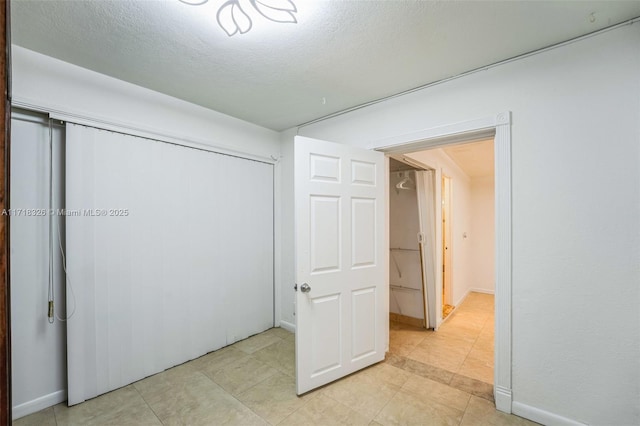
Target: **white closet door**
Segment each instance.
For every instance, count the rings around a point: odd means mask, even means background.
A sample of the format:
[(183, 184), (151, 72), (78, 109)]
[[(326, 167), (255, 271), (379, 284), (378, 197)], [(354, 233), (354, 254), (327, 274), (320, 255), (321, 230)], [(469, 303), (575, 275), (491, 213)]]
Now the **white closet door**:
[(427, 291), (422, 290), (427, 313), (426, 324), (426, 328), (437, 328), (437, 318), (436, 293), (438, 289), (436, 282), (436, 228), (435, 211), (436, 207), (435, 198), (435, 190), (434, 171), (431, 170), (427, 171), (416, 171), (416, 188), (418, 203), (418, 208), (420, 232), (422, 236), (421, 247), (423, 260), (421, 266), (423, 271), (422, 274), (423, 288)]
[[(273, 165), (72, 124), (67, 124), (66, 160), (67, 258), (69, 276), (74, 286), (77, 309), (67, 328), (69, 406), (202, 355), (273, 326)], [(75, 303), (68, 293), (68, 307)]]

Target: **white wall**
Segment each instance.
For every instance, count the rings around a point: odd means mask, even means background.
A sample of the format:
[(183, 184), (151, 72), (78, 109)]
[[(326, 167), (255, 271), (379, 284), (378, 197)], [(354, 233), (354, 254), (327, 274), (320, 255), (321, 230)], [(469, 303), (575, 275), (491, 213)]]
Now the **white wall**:
[[(50, 111), (126, 126), (147, 132), (244, 153), (250, 156), (271, 157), (280, 155), (280, 136), (277, 132), (192, 104), (42, 55), (17, 46), (12, 46), (12, 74), (13, 100), (23, 106), (30, 106), (37, 110)], [(35, 316), (25, 322), (21, 321), (20, 312), (30, 315), (34, 309), (40, 313), (42, 307), (34, 306), (32, 301), (12, 295), (13, 326), (24, 323), (24, 330), (15, 331), (12, 337), (14, 341), (24, 340), (25, 344), (12, 347), (14, 365), (21, 365), (17, 359), (32, 360), (35, 353), (46, 355), (47, 362), (32, 361), (20, 374), (14, 372), (14, 388), (29, 388), (28, 394), (19, 392), (14, 395), (14, 404), (25, 404), (13, 413), (16, 417), (36, 411), (54, 400), (45, 398), (51, 393), (63, 388), (66, 373), (62, 370), (64, 363), (64, 346), (61, 342), (57, 329), (40, 325), (30, 325)], [(12, 267), (12, 279), (28, 272)], [(23, 165), (17, 163), (12, 165), (12, 174)], [(23, 372), (27, 375), (20, 378), (21, 383), (15, 383), (16, 378)], [(276, 227), (280, 222), (279, 211), (276, 211)], [(276, 176), (280, 174), (278, 165), (276, 169)], [(276, 270), (276, 280), (281, 276)], [(276, 296), (280, 289), (278, 285)]]
[(12, 50), (12, 77), (13, 101), (37, 106), (49, 111), (61, 111), (80, 116), (87, 116), (100, 121), (119, 123), (156, 133), (250, 154), (268, 157), (272, 155), (278, 156), (280, 151), (279, 136), (277, 132), (225, 115), (221, 113), (107, 76), (13, 45)]
[(472, 271), (470, 288), (475, 291), (493, 293), (495, 289), (495, 201), (494, 195), (495, 191), (494, 175), (489, 176), (471, 178), (471, 231), (469, 235), (471, 246), (471, 267)]
[(390, 100), (299, 129), (301, 135), (365, 147), (378, 139), (512, 111), (512, 205), (513, 265), (512, 320), (513, 339), (512, 384), (514, 405), (521, 414), (530, 406), (539, 413), (591, 424), (640, 424), (640, 285), (640, 93), (640, 24), (636, 23)]

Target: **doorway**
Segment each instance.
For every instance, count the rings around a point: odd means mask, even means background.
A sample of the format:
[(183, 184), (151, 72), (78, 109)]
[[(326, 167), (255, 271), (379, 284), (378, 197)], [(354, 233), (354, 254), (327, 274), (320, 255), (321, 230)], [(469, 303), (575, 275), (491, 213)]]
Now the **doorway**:
[[(511, 386), (511, 239), (511, 115), (509, 111), (495, 115), (426, 129), (384, 139), (372, 143), (369, 147), (395, 157), (430, 148), (451, 146), (470, 141), (494, 137), (495, 148), (494, 153), (495, 177), (495, 213), (495, 285), (494, 392), (496, 409), (510, 414), (512, 397)], [(442, 295), (439, 291), (436, 295), (440, 304)]]
[(389, 204), (390, 238), (389, 258), (390, 262), (389, 270), (390, 294), (390, 320), (419, 327), (426, 326), (426, 310), (422, 279), (422, 258), (420, 254), (418, 238), (419, 233), (418, 210), (415, 181), (417, 168), (390, 158)]
[[(419, 365), (424, 371), (439, 371), (456, 379), (446, 384), (473, 385), (486, 399), (493, 399), (494, 369), (494, 317), (493, 276), (487, 279), (484, 275), (485, 265), (494, 263), (493, 246), (494, 201), (493, 184), (493, 137), (478, 141), (468, 141), (463, 144), (408, 153), (390, 158), (389, 163), (390, 301), (390, 352), (413, 366)], [(429, 282), (433, 288), (424, 299), (419, 287), (409, 281), (419, 282), (419, 250), (411, 250), (410, 245), (428, 244), (430, 237), (437, 250), (437, 261), (422, 275), (437, 277)], [(413, 184), (421, 171), (426, 169), (438, 173), (432, 187), (439, 190), (420, 193)], [(431, 215), (438, 217), (431, 228), (418, 228), (418, 221), (425, 211), (420, 211), (416, 200), (426, 196)], [(421, 318), (419, 304), (424, 303), (427, 310), (438, 311), (438, 320), (416, 324), (416, 317)], [(476, 241), (474, 227), (478, 227), (477, 237), (483, 241)], [(419, 324), (432, 330), (419, 330)]]

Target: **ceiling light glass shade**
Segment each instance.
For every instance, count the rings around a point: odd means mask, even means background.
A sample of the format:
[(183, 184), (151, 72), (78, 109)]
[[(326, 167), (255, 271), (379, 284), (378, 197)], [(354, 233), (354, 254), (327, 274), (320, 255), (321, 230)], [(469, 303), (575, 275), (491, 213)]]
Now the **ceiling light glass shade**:
[(193, 5), (201, 5), (207, 2), (209, 0), (179, 0), (182, 2), (186, 4)]
[[(284, 23), (298, 23), (295, 14), (298, 10), (292, 0), (227, 0), (219, 7), (216, 17), (219, 26), (226, 32), (228, 36), (232, 36), (238, 33), (243, 34), (249, 31), (252, 27), (252, 21), (250, 16), (245, 9), (251, 9), (263, 17), (273, 22)], [(178, 0), (183, 3), (191, 5), (201, 5), (206, 3), (210, 0)]]

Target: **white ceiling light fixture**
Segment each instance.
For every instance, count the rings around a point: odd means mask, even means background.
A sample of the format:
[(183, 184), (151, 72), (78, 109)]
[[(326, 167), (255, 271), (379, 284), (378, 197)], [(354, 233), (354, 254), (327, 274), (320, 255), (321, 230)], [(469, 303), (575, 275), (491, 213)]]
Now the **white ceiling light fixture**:
[[(249, 10), (256, 12), (263, 17), (273, 22), (282, 23), (298, 23), (295, 14), (298, 10), (292, 0), (227, 0), (219, 7), (216, 17), (218, 23), (228, 36), (232, 36), (238, 33), (243, 34), (248, 32), (252, 27), (252, 19), (246, 11)], [(210, 0), (178, 0), (183, 3), (196, 6), (206, 4)]]

